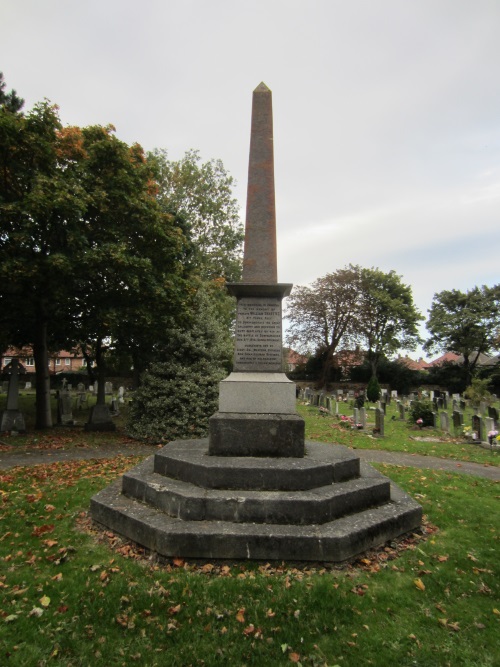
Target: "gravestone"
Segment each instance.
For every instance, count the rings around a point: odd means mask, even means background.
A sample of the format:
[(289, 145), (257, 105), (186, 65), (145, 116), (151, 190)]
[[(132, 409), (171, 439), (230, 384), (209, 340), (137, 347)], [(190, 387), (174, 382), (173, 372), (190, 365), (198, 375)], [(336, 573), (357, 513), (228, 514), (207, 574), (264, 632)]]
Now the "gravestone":
[(477, 435), (476, 439), (481, 442), (482, 442), (485, 435), (484, 430), (484, 421), (481, 415), (476, 414), (472, 416), (472, 431)]
[(486, 414), (487, 406), (486, 402), (482, 401), (480, 401), (479, 407), (479, 411), (480, 415), (484, 416)]
[(399, 418), (404, 421), (406, 418), (406, 410), (404, 405), (402, 404), (404, 403), (399, 402), (398, 404), (399, 414)]
[(385, 420), (385, 414), (382, 408), (375, 408), (375, 434), (380, 437), (383, 437), (385, 432), (384, 422)]
[(77, 394), (76, 403), (76, 408), (77, 412), (82, 410), (84, 406), (88, 406), (88, 400), (86, 392), (80, 392)]
[(305, 449), (304, 422), (295, 411), (295, 387), (282, 370), (281, 303), (292, 287), (277, 282), (276, 241), (271, 93), (263, 83), (254, 91), (242, 283), (227, 284), (228, 291), (236, 298), (235, 354), (232, 374), (219, 384), (219, 411), (210, 418), (208, 439), (174, 441), (123, 475), (122, 479), (91, 498), (92, 519), (160, 554), (185, 558), (276, 560), (341, 561), (416, 528), (421, 522), (422, 508), (381, 474), (364, 464), (347, 448), (308, 441)]
[(84, 383), (81, 382), (77, 384), (77, 391), (81, 393), (84, 392), (85, 392), (85, 387)]
[(118, 392), (118, 399), (119, 403), (124, 403), (125, 388), (124, 386), (120, 386)]
[(449, 433), (450, 427), (449, 420), (449, 416), (447, 412), (445, 411), (441, 411), (439, 415), (440, 417), (440, 429), (446, 433)]
[(358, 426), (357, 425), (359, 422), (359, 412), (358, 408), (354, 408), (353, 411), (353, 420), (354, 426)]
[(456, 432), (463, 429), (464, 421), (463, 413), (457, 410), (454, 410), (452, 414), (453, 428), (454, 426), (455, 432)]
[(434, 428), (438, 428), (438, 416), (437, 412), (433, 411), (432, 413), (433, 425)]
[(489, 439), (489, 433), (494, 431), (495, 430), (494, 421), (491, 417), (484, 417), (483, 419), (484, 425), (484, 429), (487, 439)]
[(362, 426), (362, 429), (365, 430), (367, 425), (367, 416), (366, 409), (363, 407), (359, 409), (359, 416), (360, 422)]
[(85, 431), (112, 431), (116, 430), (116, 426), (112, 420), (109, 407), (105, 404), (97, 404), (91, 408), (88, 422), (85, 423), (84, 428)]
[(10, 378), (8, 383), (6, 409), (1, 412), (0, 425), (0, 432), (25, 432), (26, 429), (24, 416), (19, 409), (19, 362), (17, 358), (13, 358), (9, 365), (8, 369), (10, 373)]
[(71, 394), (68, 390), (64, 389), (59, 392), (57, 404), (57, 423), (62, 426), (74, 425), (74, 422), (72, 410), (72, 398)]
[(119, 406), (118, 399), (114, 397), (113, 397), (111, 401), (110, 408), (110, 412), (111, 416), (115, 416), (119, 415)]
[(497, 408), (493, 407), (494, 406), (489, 406), (488, 409), (488, 416), (493, 419), (494, 423), (494, 429), (498, 430), (499, 426), (499, 414)]
[(392, 390), (391, 393), (391, 397), (395, 399), (399, 398), (398, 397), (398, 393), (397, 390)]
[(111, 395), (113, 392), (113, 387), (111, 382), (106, 382), (105, 385), (105, 395)]
[(32, 388), (32, 383), (28, 381), (28, 382), (25, 383), (25, 389), (27, 390)]
[(496, 421), (498, 421), (498, 409), (493, 406), (488, 406), (488, 416)]

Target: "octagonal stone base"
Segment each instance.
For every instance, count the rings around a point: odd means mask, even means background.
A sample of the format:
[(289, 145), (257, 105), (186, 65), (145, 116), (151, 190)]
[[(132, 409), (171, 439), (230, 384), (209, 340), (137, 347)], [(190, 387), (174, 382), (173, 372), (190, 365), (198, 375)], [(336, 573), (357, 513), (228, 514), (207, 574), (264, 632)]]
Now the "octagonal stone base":
[(305, 457), (294, 458), (209, 456), (208, 440), (174, 441), (128, 472), (119, 480), (93, 497), (91, 501), (91, 515), (95, 521), (164, 556), (189, 558), (323, 561), (340, 562), (416, 528), (421, 524), (422, 508), (388, 479), (366, 464), (345, 447), (306, 441)]

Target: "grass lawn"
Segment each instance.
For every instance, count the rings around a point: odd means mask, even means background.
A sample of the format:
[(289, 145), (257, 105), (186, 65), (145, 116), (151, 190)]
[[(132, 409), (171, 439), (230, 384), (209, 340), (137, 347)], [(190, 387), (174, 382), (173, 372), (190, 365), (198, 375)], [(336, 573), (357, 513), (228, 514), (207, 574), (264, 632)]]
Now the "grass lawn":
[[(373, 436), (368, 428), (366, 433), (342, 426), (338, 418), (321, 412), (317, 407), (298, 403), (298, 412), (305, 419), (307, 438), (324, 442), (333, 442), (357, 449), (369, 449), (404, 452), (493, 465), (500, 466), (500, 447), (493, 449), (484, 449), (475, 444), (466, 442), (463, 438), (456, 438), (441, 431), (430, 428), (421, 429), (398, 419), (395, 405), (388, 406), (385, 421), (385, 435), (381, 438)], [(339, 413), (352, 417), (352, 409), (345, 403), (341, 403)], [(374, 423), (374, 413), (368, 410), (368, 420)]]
[(427, 536), (415, 536), (367, 555), (344, 567), (274, 563), (186, 563), (180, 559), (160, 564), (109, 533), (92, 533), (86, 514), (91, 496), (138, 460), (124, 457), (98, 461), (59, 463), (1, 472), (0, 552), (0, 664), (25, 666), (59, 665), (238, 665), (351, 665), (492, 666), (500, 663), (500, 597), (498, 573), (498, 542), (500, 522), (497, 484), (477, 478), (405, 468), (378, 467), (421, 502), (427, 517)]
[[(498, 556), (500, 518), (498, 484), (474, 477), (382, 465), (376, 466), (422, 503), (427, 517), (423, 535), (413, 535), (341, 567), (322, 564), (264, 563), (196, 563), (180, 560), (159, 562), (108, 532), (103, 534), (92, 527), (87, 516), (90, 497), (140, 459), (117, 457), (112, 459), (57, 463), (0, 472), (0, 664), (25, 666), (62, 665), (66, 666), (109, 665), (260, 665), (358, 666), (363, 665), (433, 666), (437, 665), (490, 667), (500, 664), (500, 603)], [(341, 427), (335, 418), (321, 415), (318, 409), (300, 405), (308, 438), (347, 445), (431, 454), (498, 465), (498, 454), (452, 439), (438, 443), (413, 440), (414, 436), (439, 436), (433, 431), (414, 432), (408, 424), (386, 418), (386, 438), (377, 439)], [(9, 448), (96, 447), (124, 441), (123, 432), (100, 434), (64, 428), (1, 439)]]

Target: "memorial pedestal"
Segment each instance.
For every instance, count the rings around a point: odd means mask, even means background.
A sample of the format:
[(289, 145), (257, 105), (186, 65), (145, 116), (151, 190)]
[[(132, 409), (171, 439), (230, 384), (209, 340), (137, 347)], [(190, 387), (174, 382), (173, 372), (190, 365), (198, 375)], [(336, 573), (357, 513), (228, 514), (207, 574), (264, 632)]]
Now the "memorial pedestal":
[(91, 515), (96, 521), (165, 556), (201, 558), (234, 558), (342, 561), (419, 526), (422, 515), (421, 507), (376, 470), (360, 463), (360, 459), (345, 447), (304, 441), (304, 422), (295, 411), (295, 385), (283, 374), (281, 302), (293, 286), (277, 283), (271, 91), (263, 83), (254, 90), (243, 269), (243, 282), (226, 286), (237, 301), (234, 372), (220, 384), (219, 411), (209, 419), (209, 439), (171, 442), (159, 452), (125, 474), (123, 478), (92, 498)]

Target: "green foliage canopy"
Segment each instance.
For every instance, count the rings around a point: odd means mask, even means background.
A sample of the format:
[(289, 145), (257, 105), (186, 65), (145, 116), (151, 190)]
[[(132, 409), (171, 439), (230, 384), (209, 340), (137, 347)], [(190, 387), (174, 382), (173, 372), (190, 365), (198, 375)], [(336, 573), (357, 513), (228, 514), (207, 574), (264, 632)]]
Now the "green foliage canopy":
[(463, 365), (465, 372), (467, 386), (471, 382), (480, 354), (490, 352), (497, 344), (500, 325), (500, 284), (489, 287), (485, 286), (472, 288), (466, 292), (455, 290), (446, 290), (435, 294), (429, 313), (429, 317), (426, 326), (430, 335), (424, 347), (429, 351), (437, 349), (454, 352), (463, 356)]

